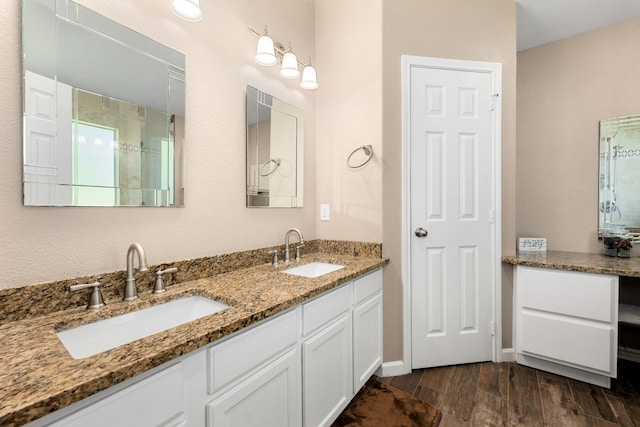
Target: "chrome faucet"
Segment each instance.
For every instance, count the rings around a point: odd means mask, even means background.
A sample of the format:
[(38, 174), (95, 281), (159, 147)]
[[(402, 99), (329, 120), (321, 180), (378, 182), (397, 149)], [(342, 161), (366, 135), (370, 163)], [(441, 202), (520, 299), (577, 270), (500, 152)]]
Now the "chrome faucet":
[(293, 232), (297, 233), (299, 238), (299, 245), (296, 246), (296, 260), (300, 260), (300, 248), (304, 247), (305, 243), (301, 232), (297, 228), (293, 228), (288, 230), (285, 236), (285, 243), (284, 262), (286, 263), (290, 262), (290, 247), (289, 249), (290, 234)]
[(138, 298), (138, 293), (133, 272), (134, 268), (133, 266), (134, 262), (134, 253), (138, 253), (138, 263), (140, 272), (144, 272), (148, 271), (146, 256), (145, 251), (139, 243), (134, 243), (129, 246), (127, 254), (127, 277), (124, 292), (124, 301), (132, 301)]

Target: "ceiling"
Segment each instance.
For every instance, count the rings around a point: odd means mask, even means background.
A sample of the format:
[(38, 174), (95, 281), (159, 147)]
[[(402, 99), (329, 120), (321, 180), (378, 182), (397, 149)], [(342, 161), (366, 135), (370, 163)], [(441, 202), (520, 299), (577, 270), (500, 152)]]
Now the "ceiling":
[(517, 50), (519, 51), (587, 32), (612, 24), (640, 16), (640, 0), (515, 0), (517, 12)]

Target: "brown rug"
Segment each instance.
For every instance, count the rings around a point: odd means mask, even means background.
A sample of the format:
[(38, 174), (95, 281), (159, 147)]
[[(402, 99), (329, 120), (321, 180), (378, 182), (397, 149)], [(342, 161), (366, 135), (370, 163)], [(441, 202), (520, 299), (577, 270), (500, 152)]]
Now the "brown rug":
[(441, 413), (438, 409), (423, 401), (418, 399), (407, 393), (372, 378), (362, 389), (334, 423), (332, 427), (354, 426), (373, 427), (437, 427), (441, 418)]

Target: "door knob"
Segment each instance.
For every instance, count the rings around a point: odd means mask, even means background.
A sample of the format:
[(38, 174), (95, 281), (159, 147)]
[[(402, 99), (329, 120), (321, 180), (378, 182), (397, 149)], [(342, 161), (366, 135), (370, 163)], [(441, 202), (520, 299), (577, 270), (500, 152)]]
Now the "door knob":
[(418, 237), (423, 238), (427, 236), (428, 234), (427, 230), (424, 229), (420, 227), (415, 230), (415, 235)]

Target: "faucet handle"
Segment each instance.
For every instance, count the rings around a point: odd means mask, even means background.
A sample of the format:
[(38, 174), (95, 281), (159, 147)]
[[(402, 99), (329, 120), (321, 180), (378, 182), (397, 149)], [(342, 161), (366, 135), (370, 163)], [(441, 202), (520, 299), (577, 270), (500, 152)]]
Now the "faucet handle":
[(271, 251), (270, 252), (269, 250), (268, 255), (273, 255), (273, 259), (272, 264), (274, 267), (278, 265), (279, 261), (278, 260), (278, 250), (276, 249)]
[(301, 249), (305, 247), (305, 243), (303, 242), (296, 246), (296, 253), (295, 260), (298, 261), (301, 259)]
[(88, 288), (92, 288), (92, 293), (91, 291), (89, 302), (86, 308), (89, 309), (98, 309), (106, 305), (104, 302), (103, 297), (99, 288), (102, 284), (98, 281), (88, 284), (79, 284), (70, 286), (70, 291), (76, 291)]
[(176, 267), (171, 268), (163, 270), (160, 270), (156, 272), (156, 278), (155, 287), (152, 293), (157, 294), (165, 292), (166, 290), (164, 286), (164, 283), (162, 275), (168, 273), (174, 273), (178, 271), (178, 270), (179, 269)]

